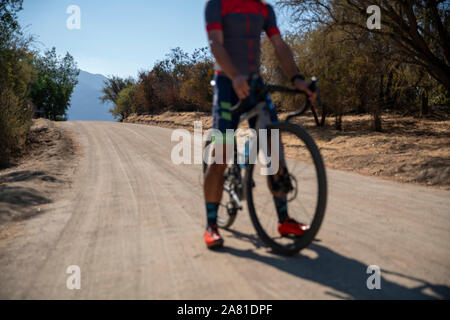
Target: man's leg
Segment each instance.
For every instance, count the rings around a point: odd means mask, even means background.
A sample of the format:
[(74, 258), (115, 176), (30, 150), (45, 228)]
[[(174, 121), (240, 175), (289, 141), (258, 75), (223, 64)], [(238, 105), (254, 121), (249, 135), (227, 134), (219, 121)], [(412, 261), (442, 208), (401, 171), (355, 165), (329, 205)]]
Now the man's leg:
[[(281, 185), (288, 174), (287, 164), (285, 160), (283, 147), (281, 139), (281, 132), (278, 138), (279, 152), (274, 161), (279, 161), (278, 171), (275, 175), (267, 177), (268, 187), (272, 194), (279, 222), (278, 231), (283, 235), (294, 235), (301, 236), (308, 228), (289, 217), (288, 212), (287, 194), (283, 189)], [(269, 111), (266, 116), (270, 122), (271, 123), (278, 123), (278, 119), (275, 108), (269, 96), (266, 99), (269, 105)], [(271, 149), (271, 134), (268, 132), (268, 153), (272, 160), (274, 159), (270, 153)]]
[(216, 137), (212, 143), (215, 143), (214, 150), (221, 147), (222, 155), (222, 163), (214, 163), (209, 165), (205, 175), (204, 186), (205, 203), (207, 216), (207, 229), (205, 232), (205, 241), (209, 248), (222, 246), (223, 241), (217, 230), (217, 212), (222, 198), (224, 179), (224, 172), (226, 168), (226, 146), (230, 139), (225, 135), (227, 129), (236, 129), (239, 118), (237, 115), (233, 116), (230, 111), (232, 104), (237, 102), (237, 98), (233, 90), (231, 80), (222, 76), (216, 76), (215, 80), (216, 84), (214, 89), (213, 112), (213, 128), (219, 130), (223, 134), (220, 138)]
[[(278, 144), (280, 148), (278, 155), (274, 158), (270, 153), (272, 149), (271, 148), (271, 134), (272, 133), (268, 132), (267, 139), (267, 154), (271, 159), (279, 162), (278, 171), (275, 175), (267, 177), (267, 181), (268, 187), (272, 194), (273, 198), (279, 221), (279, 223), (282, 223), (288, 219), (288, 208), (286, 195), (281, 189), (277, 187), (277, 183), (281, 178), (283, 174), (287, 171), (285, 163), (284, 158), (281, 141), (281, 137), (279, 137), (280, 140)], [(262, 122), (262, 126), (265, 127), (266, 125), (279, 122), (277, 114), (274, 106), (269, 95), (268, 95), (266, 99), (268, 106), (268, 111), (263, 116)], [(252, 119), (248, 121), (251, 128), (254, 128), (256, 124), (256, 119)]]
[(205, 175), (204, 186), (204, 192), (206, 205), (207, 215), (207, 226), (210, 227), (217, 225), (217, 213), (219, 205), (221, 201), (223, 191), (224, 177), (224, 172), (226, 168), (226, 164), (214, 164), (209, 165)]
[(269, 188), (273, 196), (273, 198), (278, 217), (279, 223), (283, 223), (289, 218), (288, 214), (288, 210), (287, 195), (283, 192), (278, 184), (280, 182), (281, 178), (285, 171), (285, 169), (282, 165), (280, 160), (280, 168), (277, 174), (273, 176), (268, 176), (267, 180)]
[[(272, 154), (270, 154), (271, 160), (278, 161), (278, 171), (273, 175), (267, 176), (267, 181), (268, 187), (271, 192), (278, 217), (279, 223), (284, 223), (288, 218), (289, 220), (288, 211), (287, 195), (282, 185), (283, 184), (283, 180), (287, 173), (287, 168), (284, 159), (283, 147), (281, 143), (281, 137), (280, 135), (278, 144), (280, 149), (277, 156), (274, 158)], [(268, 147), (269, 153), (271, 150), (271, 137), (268, 137)]]
[[(288, 187), (292, 187), (289, 176), (289, 174), (284, 157), (283, 147), (280, 140), (279, 147), (280, 145), (279, 158), (275, 160), (279, 162), (279, 170), (274, 176), (268, 176), (267, 183), (268, 181), (268, 187), (272, 194), (278, 218), (278, 231), (282, 236), (286, 236), (290, 235), (299, 236), (303, 235), (305, 231), (309, 229), (309, 227), (297, 222), (288, 215), (288, 204), (286, 191)], [(272, 141), (269, 140), (269, 146)], [(281, 133), (279, 138), (281, 141)]]

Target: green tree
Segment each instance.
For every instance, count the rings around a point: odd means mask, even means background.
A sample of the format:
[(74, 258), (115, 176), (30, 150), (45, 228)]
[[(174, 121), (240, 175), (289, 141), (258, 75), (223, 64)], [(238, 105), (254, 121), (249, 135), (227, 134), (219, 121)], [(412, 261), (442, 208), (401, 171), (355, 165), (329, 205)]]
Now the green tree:
[(156, 62), (152, 70), (148, 72), (141, 72), (139, 75), (139, 85), (137, 93), (137, 112), (152, 113), (159, 112), (163, 110), (191, 111), (196, 110), (209, 110), (212, 97), (212, 87), (209, 85), (213, 75), (213, 64), (212, 59), (207, 48), (196, 49), (191, 55), (178, 48), (174, 48), (163, 60)]
[(195, 63), (189, 71), (185, 80), (183, 81), (180, 89), (181, 97), (187, 101), (191, 104), (195, 105), (199, 110), (203, 111), (207, 111), (211, 109), (211, 105), (213, 93), (213, 88), (210, 84), (210, 82), (213, 77), (213, 64), (211, 60), (206, 60)]
[[(320, 25), (330, 28), (341, 28), (351, 36), (356, 32), (366, 37), (376, 34), (390, 44), (396, 54), (392, 57), (398, 59), (403, 63), (420, 66), (450, 92), (450, 5), (448, 1), (430, 0), (360, 0), (356, 1), (352, 0), (335, 1), (323, 0), (278, 0), (278, 4), (290, 9), (293, 14), (294, 19), (300, 26), (305, 28)], [(382, 29), (369, 30), (365, 24), (368, 17), (367, 8), (372, 5), (376, 5), (381, 9), (382, 19)]]
[(2, 0), (0, 3), (0, 46), (7, 44), (16, 37), (17, 33), (20, 32), (20, 28), (17, 17), (17, 13), (22, 10), (22, 6), (23, 0)]
[(28, 99), (29, 88), (34, 76), (34, 70), (31, 63), (32, 55), (29, 51), (28, 46), (32, 39), (23, 37), (20, 31), (20, 27), (17, 20), (17, 12), (21, 10), (22, 4), (22, 0), (8, 0), (0, 2), (0, 167), (4, 166), (9, 164), (11, 156), (21, 150), (25, 144), (26, 138), (31, 125), (32, 109)]
[(136, 85), (131, 85), (121, 90), (114, 106), (110, 111), (115, 118), (119, 118), (119, 121), (123, 121), (129, 115), (132, 113), (136, 113), (136, 94), (138, 86)]
[(110, 76), (104, 82), (104, 86), (102, 90), (103, 96), (99, 99), (104, 103), (110, 102), (115, 104), (119, 96), (119, 94), (122, 90), (135, 84), (134, 79), (130, 78), (124, 79), (117, 76)]
[(74, 88), (78, 82), (79, 71), (73, 57), (68, 53), (62, 58), (57, 55), (55, 47), (46, 51), (43, 56), (37, 55), (34, 60), (35, 67), (38, 71), (38, 79), (33, 83), (30, 96), (34, 104), (39, 108), (44, 108), (47, 119), (54, 120), (66, 120), (66, 110), (70, 107), (70, 99)]

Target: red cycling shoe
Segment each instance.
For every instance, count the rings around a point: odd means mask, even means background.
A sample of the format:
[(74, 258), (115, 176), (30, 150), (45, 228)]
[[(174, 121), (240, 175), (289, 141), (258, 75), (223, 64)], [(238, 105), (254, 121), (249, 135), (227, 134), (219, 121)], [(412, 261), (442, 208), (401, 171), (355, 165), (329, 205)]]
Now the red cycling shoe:
[(283, 223), (279, 223), (278, 226), (278, 230), (281, 235), (284, 236), (292, 235), (297, 236), (301, 236), (308, 230), (309, 230), (310, 226), (306, 226), (298, 222), (291, 218), (287, 218)]
[(209, 226), (205, 231), (204, 236), (204, 240), (206, 244), (209, 249), (214, 249), (222, 247), (224, 242), (223, 238), (221, 237), (219, 233), (216, 225), (212, 226)]

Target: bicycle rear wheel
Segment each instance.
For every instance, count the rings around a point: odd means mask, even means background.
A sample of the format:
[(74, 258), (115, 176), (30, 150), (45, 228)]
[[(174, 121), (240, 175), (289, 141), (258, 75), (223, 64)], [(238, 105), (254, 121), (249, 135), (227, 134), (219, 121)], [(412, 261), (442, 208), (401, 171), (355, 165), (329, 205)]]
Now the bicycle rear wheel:
[(248, 207), (252, 222), (261, 240), (276, 252), (287, 255), (293, 255), (309, 245), (313, 241), (321, 226), (325, 213), (327, 197), (327, 187), (325, 167), (318, 148), (313, 139), (302, 126), (289, 123), (272, 124), (266, 129), (278, 129), (280, 138), (279, 142), (285, 156), (285, 165), (289, 174), (292, 190), (286, 192), (285, 196), (288, 202), (288, 216), (310, 228), (300, 237), (282, 237), (278, 230), (278, 218), (272, 192), (269, 187), (269, 177), (264, 175), (263, 170), (268, 167), (259, 162), (249, 165), (246, 174), (246, 191)]

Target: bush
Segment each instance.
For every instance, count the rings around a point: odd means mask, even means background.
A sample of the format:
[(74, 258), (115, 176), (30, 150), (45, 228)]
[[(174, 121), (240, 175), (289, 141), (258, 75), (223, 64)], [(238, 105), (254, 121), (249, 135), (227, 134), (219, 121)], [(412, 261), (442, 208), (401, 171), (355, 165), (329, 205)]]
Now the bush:
[(0, 151), (0, 167), (6, 166), (9, 162), (12, 155), (20, 151), (25, 145), (27, 135), (31, 126), (32, 110), (30, 106), (23, 105), (20, 100), (10, 88), (0, 88), (0, 104), (1, 108), (0, 117)]
[(206, 48), (198, 49), (191, 55), (184, 52), (179, 48), (175, 48), (162, 61), (158, 61), (151, 71), (143, 71), (139, 73), (137, 86), (134, 90), (133, 100), (135, 104), (133, 107), (133, 113), (142, 114), (147, 114), (158, 113), (165, 110), (178, 111), (209, 111), (211, 107), (212, 96), (213, 92), (210, 82), (213, 77), (213, 62)]
[(200, 61), (193, 65), (193, 67), (191, 68), (187, 78), (181, 85), (181, 94), (182, 98), (196, 106), (199, 111), (207, 112), (211, 110), (212, 99), (213, 95), (213, 88), (210, 84), (212, 78), (213, 80), (214, 71), (212, 67), (212, 63), (209, 61)]
[[(16, 45), (16, 49), (2, 48), (0, 51), (0, 168), (9, 164), (11, 156), (19, 152), (24, 146), (28, 132), (32, 122), (33, 111), (28, 98), (29, 88), (35, 74), (35, 72), (30, 62), (31, 56), (25, 48), (17, 49)], [(21, 42), (17, 41), (16, 44)]]
[(132, 113), (136, 113), (136, 105), (135, 101), (136, 101), (135, 97), (137, 89), (137, 85), (133, 85), (121, 90), (119, 94), (113, 109), (110, 110), (110, 111), (116, 119), (119, 117), (119, 120), (122, 121), (129, 115)]

